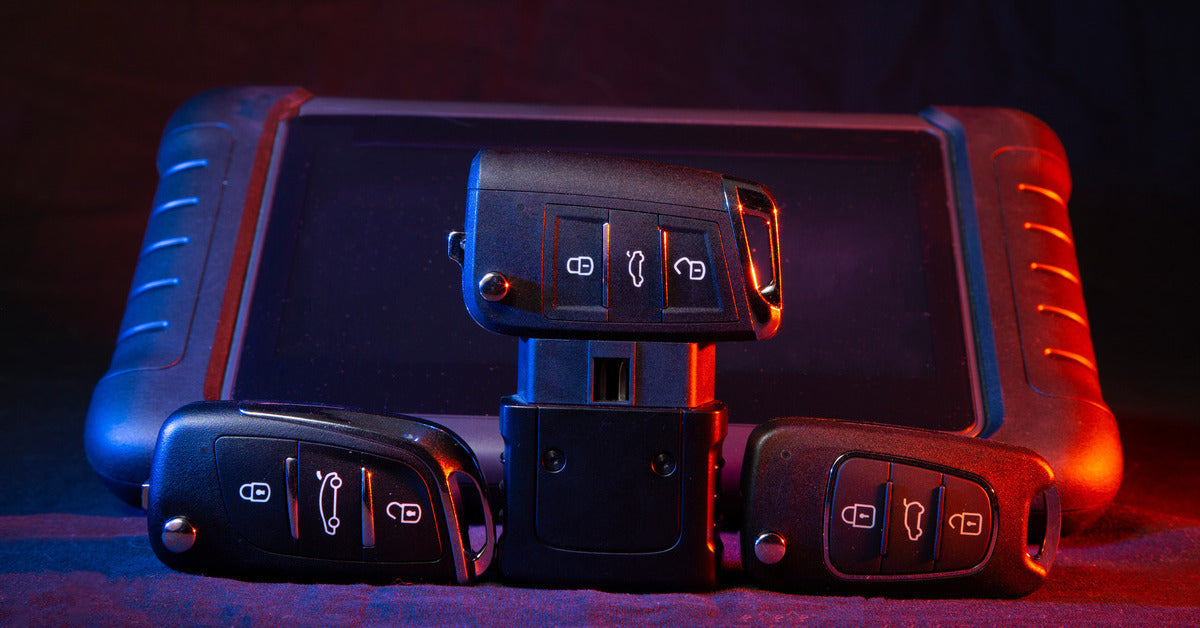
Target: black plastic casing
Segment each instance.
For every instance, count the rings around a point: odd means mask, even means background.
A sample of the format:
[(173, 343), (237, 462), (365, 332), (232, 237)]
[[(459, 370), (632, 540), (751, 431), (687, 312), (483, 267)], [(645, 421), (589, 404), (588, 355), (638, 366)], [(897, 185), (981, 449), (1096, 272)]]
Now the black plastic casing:
[[(716, 503), (728, 413), (724, 404), (713, 399), (714, 344), (524, 338), (520, 340), (518, 393), (500, 400), (500, 430), (505, 443), (503, 473), (505, 492), (504, 534), (499, 547), (500, 570), (507, 582), (539, 586), (592, 587), (614, 590), (708, 590), (716, 587), (721, 554)], [(626, 364), (618, 375), (623, 399), (596, 399), (597, 360), (615, 360)]]
[(1064, 534), (1075, 533), (1096, 520), (1116, 494), (1122, 478), (1123, 456), (1115, 419), (1102, 397), (1068, 210), (1072, 184), (1065, 150), (1053, 131), (1037, 118), (1021, 111), (992, 108), (943, 107), (927, 110), (922, 116), (946, 133), (952, 159), (968, 291), (970, 298), (985, 422), (977, 436), (1034, 450), (1053, 466), (1062, 500)]
[[(505, 151), (481, 150), (471, 164), (463, 248), (463, 298), (472, 319), (489, 331), (521, 337), (611, 339), (689, 342), (762, 339), (772, 336), (779, 327), (782, 307), (778, 279), (780, 264), (776, 209), (767, 189), (760, 184), (683, 166), (602, 155), (541, 151)], [(607, 319), (550, 318), (555, 306), (551, 286), (557, 261), (552, 254), (556, 234), (550, 208), (557, 206), (608, 216), (610, 211), (649, 219), (648, 229), (658, 233), (661, 221), (682, 220), (713, 225), (708, 255), (722, 311), (714, 315), (705, 312), (681, 313), (673, 320), (666, 320), (668, 307), (656, 322), (613, 320), (610, 307)], [(758, 258), (758, 280), (746, 232), (747, 213), (758, 213), (769, 229), (770, 247)], [(498, 301), (487, 301), (476, 287), (489, 272), (500, 272), (511, 284), (508, 296)], [(619, 274), (620, 253), (615, 251), (599, 265)], [(666, 277), (671, 271), (667, 260), (646, 272)], [(758, 203), (742, 202), (747, 192), (756, 196)]]
[[(283, 581), (338, 581), (468, 583), (483, 574), (494, 555), (495, 541), (485, 484), (473, 453), (457, 436), (439, 426), (409, 417), (378, 415), (336, 408), (278, 403), (199, 402), (180, 409), (164, 422), (145, 495), (149, 538), (155, 554), (167, 566), (184, 572), (258, 580)], [(232, 521), (222, 491), (214, 445), (218, 439), (229, 436), (282, 440), (350, 450), (402, 463), (419, 474), (430, 494), (432, 512), (424, 514), (435, 518), (440, 550), (437, 559), (405, 562), (324, 559), (269, 551), (248, 540)], [(483, 511), (485, 543), (477, 551), (471, 548), (468, 532), (468, 503), (460, 497), (460, 485), (473, 486)], [(194, 545), (182, 552), (171, 551), (165, 546), (163, 532), (166, 521), (182, 517), (195, 529)], [(357, 494), (342, 506), (359, 509)]]
[[(961, 436), (880, 425), (805, 418), (772, 419), (755, 429), (747, 444), (742, 484), (744, 517), (741, 539), (743, 567), (754, 580), (774, 589), (813, 592), (836, 590), (873, 594), (931, 597), (947, 596), (1020, 597), (1038, 589), (1048, 576), (1059, 543), (1061, 512), (1054, 474), (1048, 463), (1031, 450)], [(830, 508), (834, 487), (832, 473), (839, 462), (855, 456), (905, 464), (967, 479), (985, 488), (992, 504), (993, 537), (985, 559), (973, 568), (953, 572), (921, 574), (857, 575), (840, 573), (829, 560)], [(770, 565), (756, 557), (755, 542), (763, 534), (776, 534), (787, 543), (781, 560)]]
[[(500, 428), (505, 440), (505, 520), (499, 555), (500, 568), (507, 583), (548, 586), (593, 587), (614, 590), (709, 590), (715, 588), (721, 552), (715, 509), (718, 463), (728, 415), (722, 403), (714, 402), (695, 408), (625, 408), (522, 404), (508, 397), (500, 406)], [(664, 478), (655, 472), (654, 456), (664, 453), (672, 458), (673, 471)], [(563, 468), (555, 472), (543, 455), (551, 449), (561, 452)]]
[(213, 377), (225, 354), (249, 260), (249, 245), (259, 218), (271, 153), (280, 121), (292, 115), (311, 94), (291, 87), (214, 90), (196, 96), (178, 109), (166, 125), (156, 160), (159, 180), (109, 369), (94, 388), (84, 433), (85, 452), (92, 467), (111, 490), (130, 504), (139, 503), (141, 486), (149, 476), (151, 460), (160, 428), (171, 413), (189, 402), (219, 399)]
[[(500, 546), (500, 568), (507, 582), (547, 586), (592, 587), (621, 590), (707, 590), (716, 587), (721, 554), (717, 506), (723, 441), (727, 432), (728, 410), (714, 398), (714, 344), (525, 338), (520, 340), (518, 393), (500, 401), (500, 430), (505, 442), (504, 472), (505, 502), (504, 534)], [(605, 373), (603, 362), (616, 360), (624, 366)], [(616, 378), (619, 386), (597, 385)]]

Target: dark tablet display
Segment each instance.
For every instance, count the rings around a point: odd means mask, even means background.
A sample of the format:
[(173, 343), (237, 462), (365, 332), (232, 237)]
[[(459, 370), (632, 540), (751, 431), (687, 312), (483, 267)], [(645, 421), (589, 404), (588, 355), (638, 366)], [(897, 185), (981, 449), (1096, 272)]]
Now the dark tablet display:
[(977, 423), (966, 331), (942, 145), (936, 134), (914, 130), (863, 130), (407, 116), (308, 116), (291, 120), (268, 215), (231, 396), (238, 399), (286, 399), (405, 413), (468, 415), (495, 415), (500, 397), (516, 391), (516, 341), (477, 328), (461, 303), (460, 270), (446, 255), (446, 233), (462, 227), (469, 164), (479, 148), (536, 148), (616, 154), (701, 168), (758, 181), (770, 188), (780, 208), (784, 316), (781, 331), (770, 341), (718, 345), (716, 397), (729, 405), (731, 423), (757, 423), (776, 416), (817, 416), (878, 421), (950, 431), (971, 431)]

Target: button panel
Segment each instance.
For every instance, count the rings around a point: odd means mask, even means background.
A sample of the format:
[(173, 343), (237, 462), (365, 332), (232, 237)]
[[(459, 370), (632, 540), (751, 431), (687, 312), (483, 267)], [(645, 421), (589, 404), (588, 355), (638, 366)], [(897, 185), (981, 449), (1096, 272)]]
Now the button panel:
[(937, 565), (938, 570), (945, 571), (968, 569), (985, 560), (990, 543), (990, 532), (993, 528), (991, 504), (986, 492), (977, 483), (946, 474), (944, 480), (944, 503), (941, 527), (942, 532), (941, 549)]
[(665, 288), (663, 322), (685, 322), (729, 319), (724, 305), (729, 302), (728, 281), (722, 283), (725, 267), (718, 226), (715, 222), (664, 216), (660, 218), (663, 237)]
[(263, 549), (282, 554), (348, 561), (395, 562), (432, 562), (444, 553), (439, 521), (429, 485), (415, 468), (398, 460), (379, 457), (349, 449), (281, 439), (246, 437), (222, 437), (216, 441), (216, 455), (222, 495), (232, 524), (241, 536)]
[(544, 246), (548, 268), (543, 270), (548, 284), (543, 309), (549, 318), (589, 321), (606, 321), (608, 316), (605, 274), (605, 235), (609, 211), (595, 208), (560, 206), (549, 206)]
[(403, 562), (432, 561), (441, 556), (441, 546), (437, 525), (438, 513), (433, 512), (429, 489), (417, 471), (404, 463), (363, 454), (363, 464), (369, 471), (369, 506), (372, 537), (363, 541), (367, 547), (366, 556), (369, 560)]
[(609, 321), (619, 323), (676, 323), (732, 321), (737, 319), (717, 222), (642, 212), (547, 204), (543, 248), (543, 313), (548, 319), (582, 321)]
[(883, 461), (861, 458), (855, 458), (846, 461), (840, 468), (835, 481), (829, 532), (830, 561), (843, 573), (858, 574), (879, 573), (881, 561), (882, 532), (886, 526), (885, 519), (887, 512), (887, 487), (890, 464)]
[(663, 287), (661, 239), (657, 216), (653, 214), (615, 210), (610, 212), (609, 237), (609, 251), (610, 319), (616, 322), (660, 322), (663, 297)]
[(322, 558), (349, 560), (361, 558), (362, 502), (362, 469), (359, 456), (355, 451), (309, 443), (299, 443), (297, 492), (300, 547), (300, 555)]
[(978, 567), (986, 558), (995, 531), (992, 501), (984, 487), (972, 480), (909, 464), (857, 457), (844, 459), (835, 469), (828, 511), (828, 530), (826, 550), (830, 565), (842, 574), (867, 576), (890, 575), (897, 576), (962, 571)]
[(910, 465), (892, 463), (888, 485), (889, 497), (888, 526), (881, 567), (881, 573), (927, 573), (933, 571), (937, 536), (938, 509), (940, 505), (939, 494), (943, 474)]
[(230, 521), (245, 539), (264, 550), (292, 555), (297, 552), (297, 540), (291, 532), (291, 505), (288, 498), (287, 460), (296, 456), (297, 444), (294, 440), (226, 436), (217, 439), (214, 446), (219, 482)]

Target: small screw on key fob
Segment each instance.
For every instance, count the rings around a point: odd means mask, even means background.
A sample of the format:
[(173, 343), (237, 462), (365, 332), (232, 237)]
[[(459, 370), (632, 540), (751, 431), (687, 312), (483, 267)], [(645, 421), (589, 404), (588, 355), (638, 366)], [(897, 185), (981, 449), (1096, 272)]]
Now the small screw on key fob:
[[(459, 438), (441, 426), (410, 417), (384, 416), (327, 407), (268, 403), (203, 402), (187, 405), (170, 416), (161, 429), (144, 498), (151, 544), (157, 556), (168, 566), (186, 572), (270, 580), (377, 581), (396, 580), (465, 583), (482, 574), (492, 559), (495, 540), (484, 480), (472, 452)], [(461, 487), (474, 487), (482, 512), (486, 540), (480, 551), (472, 551)]]
[(746, 572), (765, 586), (788, 590), (839, 589), (919, 595), (963, 594), (1005, 597), (1026, 595), (1043, 584), (1056, 552), (1060, 530), (1060, 507), (1052, 469), (1039, 455), (1026, 449), (974, 438), (920, 430), (818, 419), (789, 418), (772, 420), (757, 427), (748, 440), (742, 479), (745, 520), (740, 547)]

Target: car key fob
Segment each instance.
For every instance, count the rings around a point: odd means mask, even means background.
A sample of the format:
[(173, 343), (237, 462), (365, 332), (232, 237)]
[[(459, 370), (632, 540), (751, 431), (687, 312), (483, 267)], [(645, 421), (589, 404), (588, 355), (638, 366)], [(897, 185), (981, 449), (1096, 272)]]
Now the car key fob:
[[(409, 417), (376, 415), (323, 406), (232, 402), (199, 402), (177, 410), (162, 426), (144, 496), (151, 545), (162, 562), (180, 571), (254, 579), (305, 581), (420, 581), (463, 584), (484, 573), (496, 545), (484, 480), (472, 452), (456, 435), (435, 424)], [(466, 507), (476, 505), (466, 497), (473, 494), (481, 507), (485, 541), (478, 551), (471, 549)]]
[(778, 278), (781, 267), (777, 209), (771, 193), (762, 184), (694, 168), (604, 155), (542, 151), (480, 150), (469, 171), (465, 232), (451, 232), (448, 253), (463, 269), (462, 293), (468, 313), (484, 329), (517, 337), (686, 342), (766, 339), (775, 334), (781, 322), (782, 300)]
[(841, 589), (926, 596), (956, 594), (1008, 597), (1028, 594), (1043, 584), (1056, 552), (1060, 530), (1060, 509), (1053, 471), (1039, 455), (1026, 449), (985, 440), (937, 432), (819, 419), (790, 418), (771, 420), (755, 429), (748, 441), (742, 479), (745, 518), (741, 541), (743, 563), (748, 574), (767, 587), (789, 590)]

